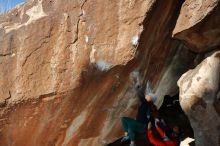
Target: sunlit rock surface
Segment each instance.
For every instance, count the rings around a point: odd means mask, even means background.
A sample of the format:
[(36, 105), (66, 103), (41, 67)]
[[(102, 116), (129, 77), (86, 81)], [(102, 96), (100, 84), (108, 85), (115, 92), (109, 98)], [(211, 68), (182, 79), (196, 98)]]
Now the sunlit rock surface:
[(138, 102), (129, 77), (130, 73), (135, 70), (139, 71), (144, 80), (151, 80), (155, 91), (158, 96), (156, 103), (159, 108), (166, 94), (173, 95), (178, 93), (177, 81), (182, 74), (198, 63), (194, 61), (199, 55), (190, 51), (183, 43), (172, 39), (172, 33), (176, 24), (176, 30), (179, 22), (176, 23), (182, 3), (178, 0), (165, 1), (161, 0), (120, 0), (116, 1), (106, 0), (31, 0), (26, 3), (18, 6), (4, 14), (0, 14), (0, 135), (0, 145), (9, 146), (97, 146), (109, 144), (123, 135), (120, 123), (120, 116), (135, 116)]
[(182, 6), (173, 34), (175, 38), (179, 39), (185, 44), (192, 50), (196, 52), (202, 52), (206, 51), (211, 50), (216, 47), (220, 45), (220, 36), (219, 38), (220, 32), (220, 15), (219, 17), (220, 11), (220, 5), (219, 0), (185, 0), (185, 1)]
[(220, 50), (211, 56), (206, 59), (194, 69), (189, 71), (182, 75), (178, 82), (180, 89), (180, 103), (183, 109), (188, 116), (190, 120), (192, 126), (194, 130), (195, 141), (198, 146), (216, 145), (220, 145), (219, 140), (220, 142), (220, 136), (219, 138), (220, 133), (219, 129), (220, 125), (220, 112), (219, 108), (220, 98), (219, 99), (220, 93)]

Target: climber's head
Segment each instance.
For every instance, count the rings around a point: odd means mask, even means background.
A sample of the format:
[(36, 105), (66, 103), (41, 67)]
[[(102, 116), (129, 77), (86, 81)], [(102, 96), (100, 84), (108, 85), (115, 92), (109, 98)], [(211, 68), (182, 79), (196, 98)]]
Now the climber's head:
[(173, 128), (173, 132), (178, 133), (180, 133), (180, 127), (178, 125), (174, 125), (176, 126), (173, 126), (172, 130)]
[(145, 95), (145, 98), (149, 103), (150, 101), (155, 102), (157, 98), (155, 94), (151, 93), (149, 93)]
[(145, 99), (149, 102), (152, 101), (152, 97), (149, 95), (145, 95)]

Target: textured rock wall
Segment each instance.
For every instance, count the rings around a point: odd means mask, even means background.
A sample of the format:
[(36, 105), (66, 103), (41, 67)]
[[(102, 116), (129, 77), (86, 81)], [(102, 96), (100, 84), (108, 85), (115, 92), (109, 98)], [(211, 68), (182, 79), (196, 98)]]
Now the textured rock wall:
[(194, 134), (196, 141), (196, 145), (200, 146), (215, 145), (215, 146), (220, 145), (219, 140), (220, 133), (219, 129), (220, 125), (220, 112), (219, 108), (220, 84), (220, 50), (211, 56), (207, 58), (200, 64), (194, 69), (189, 71), (182, 75), (178, 82), (180, 89), (180, 102), (183, 109), (188, 116), (190, 120), (192, 127), (195, 129)]
[[(171, 31), (174, 26), (174, 21), (177, 17), (174, 13), (180, 5), (177, 0), (173, 0), (168, 2), (160, 1), (126, 1), (122, 0), (117, 2), (97, 0), (77, 1), (66, 1), (56, 0), (54, 1), (45, 0), (41, 1), (31, 1), (12, 10), (9, 13), (1, 15), (1, 58), (1, 104), (1, 145), (38, 145), (77, 145), (81, 146), (102, 145), (111, 142), (122, 134), (120, 122), (121, 115), (134, 115), (136, 110), (137, 103), (134, 92), (129, 83), (129, 73), (138, 67), (143, 77), (151, 79), (155, 85), (160, 78), (164, 69), (164, 64), (167, 56), (172, 47)], [(163, 17), (160, 16), (162, 11)]]
[(183, 3), (180, 14), (178, 18), (177, 23), (173, 32), (173, 36), (178, 39), (179, 39), (191, 49), (194, 51), (198, 52), (209, 51), (213, 49), (219, 49), (220, 41), (219, 34), (220, 36), (220, 16), (219, 18), (220, 10), (220, 5), (219, 0), (187, 0)]
[(220, 145), (219, 121), (220, 117), (219, 113), (220, 113), (219, 109), (220, 105), (219, 98), (219, 79), (220, 75), (219, 68), (220, 63), (219, 60), (219, 52), (217, 52), (211, 56), (215, 51), (219, 51), (219, 32), (220, 26), (219, 24), (220, 4), (218, 0), (214, 0), (206, 1), (205, 0), (197, 1), (186, 0), (183, 4), (175, 27), (173, 32), (173, 36), (178, 39), (182, 41), (188, 48), (195, 52), (200, 52), (194, 61), (196, 64), (200, 63), (200, 60), (210, 56), (206, 59), (194, 69), (189, 71), (182, 75), (178, 82), (180, 89), (180, 102), (183, 109), (188, 116), (192, 126), (194, 130), (195, 141), (197, 146), (216, 145)]
[[(178, 0), (165, 1), (161, 0), (89, 0), (32, 0), (13, 9), (5, 14), (0, 14), (0, 135), (0, 145), (9, 146), (42, 146), (92, 146), (106, 145), (122, 135), (122, 131), (120, 123), (120, 116), (134, 116), (137, 108), (137, 99), (129, 79), (129, 74), (134, 70), (138, 69), (143, 78), (151, 80), (159, 97), (156, 103), (159, 107), (163, 100), (163, 96), (167, 94), (176, 94), (178, 90), (176, 82), (183, 73), (196, 64), (193, 60), (199, 55), (188, 50), (188, 46), (192, 51), (198, 51), (193, 47), (184, 41), (187, 46), (178, 41), (171, 39), (172, 35), (181, 40), (175, 33), (180, 23), (182, 14), (185, 10), (181, 6), (182, 2)], [(208, 22), (217, 25), (213, 19), (218, 16), (214, 15)], [(211, 50), (212, 46), (206, 48), (198, 46), (201, 50)], [(204, 16), (214, 11), (209, 10)], [(211, 8), (218, 7), (213, 4)], [(205, 21), (203, 16), (201, 20)]]

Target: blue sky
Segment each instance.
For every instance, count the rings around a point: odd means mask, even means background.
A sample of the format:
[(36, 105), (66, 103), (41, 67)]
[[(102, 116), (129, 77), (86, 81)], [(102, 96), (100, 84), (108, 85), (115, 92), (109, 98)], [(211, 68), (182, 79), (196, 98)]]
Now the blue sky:
[(27, 0), (0, 0), (0, 12), (4, 12), (14, 7), (18, 4), (23, 2)]

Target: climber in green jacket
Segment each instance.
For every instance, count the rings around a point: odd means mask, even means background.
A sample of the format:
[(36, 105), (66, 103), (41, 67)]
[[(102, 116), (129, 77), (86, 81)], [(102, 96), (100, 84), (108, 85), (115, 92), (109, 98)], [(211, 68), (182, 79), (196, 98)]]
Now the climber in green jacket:
[(156, 97), (154, 94), (153, 94), (151, 89), (150, 88), (150, 83), (148, 82), (145, 90), (145, 87), (140, 85), (140, 83), (139, 79), (140, 78), (136, 79), (135, 88), (137, 92), (137, 97), (138, 95), (141, 104), (140, 105), (138, 109), (138, 113), (137, 114), (136, 119), (134, 119), (127, 117), (122, 117), (121, 120), (123, 129), (125, 132), (125, 136), (122, 138), (121, 143), (130, 139), (131, 140), (130, 145), (131, 146), (135, 146), (135, 134), (138, 133), (143, 133), (143, 135), (146, 131), (147, 125), (150, 119), (150, 115), (152, 115), (156, 117), (158, 117), (159, 114), (158, 114), (156, 106), (153, 103), (153, 98), (155, 101)]

